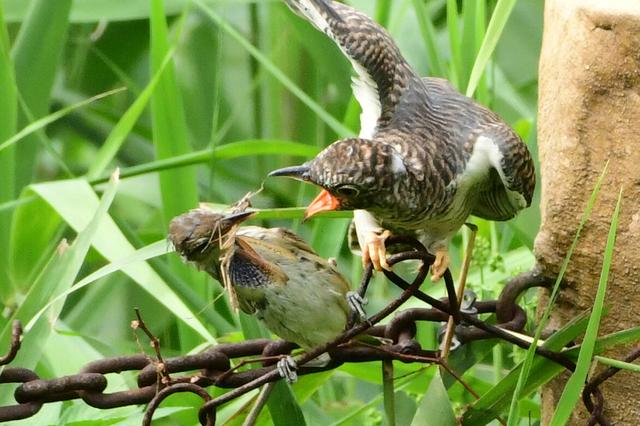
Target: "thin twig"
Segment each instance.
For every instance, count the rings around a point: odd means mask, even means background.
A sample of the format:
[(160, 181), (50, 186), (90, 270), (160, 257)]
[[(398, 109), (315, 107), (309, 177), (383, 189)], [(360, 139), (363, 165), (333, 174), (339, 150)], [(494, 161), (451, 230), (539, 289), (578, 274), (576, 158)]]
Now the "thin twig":
[(275, 385), (275, 382), (270, 382), (265, 385), (258, 396), (255, 403), (250, 412), (243, 423), (243, 426), (253, 426), (255, 425), (262, 410), (266, 404), (271, 393)]
[[(466, 224), (471, 230), (471, 235), (467, 244), (457, 289), (457, 305), (456, 309), (459, 310), (463, 299), (466, 282), (469, 269), (478, 228), (472, 224)], [(450, 316), (447, 322), (446, 330), (443, 341), (443, 347), (441, 357), (446, 360), (449, 354), (452, 341), (454, 335), (455, 325), (454, 318)]]
[(157, 359), (154, 363), (159, 376), (160, 383), (167, 385), (171, 383), (171, 378), (167, 369), (161, 353), (159, 339), (151, 332), (142, 318), (139, 307), (134, 308), (137, 319), (130, 323), (139, 346), (142, 347), (135, 330), (140, 329), (146, 334), (150, 341), (150, 344), (155, 352)]

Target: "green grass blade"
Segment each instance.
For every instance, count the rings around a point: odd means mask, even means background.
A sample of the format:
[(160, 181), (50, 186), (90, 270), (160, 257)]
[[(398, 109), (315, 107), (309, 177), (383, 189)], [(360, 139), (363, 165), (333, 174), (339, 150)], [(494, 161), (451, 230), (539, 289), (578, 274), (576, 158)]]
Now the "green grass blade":
[[(197, 164), (207, 163), (213, 160), (229, 160), (244, 157), (266, 155), (279, 155), (296, 156), (310, 158), (314, 157), (320, 151), (317, 147), (299, 143), (281, 140), (257, 139), (235, 142), (169, 158), (155, 161), (123, 169), (121, 174), (123, 178), (170, 169), (189, 166)], [(107, 181), (107, 176), (91, 180), (93, 184)]]
[(0, 144), (0, 152), (15, 144), (19, 141), (36, 132), (44, 128), (50, 124), (62, 118), (76, 110), (99, 100), (126, 90), (125, 88), (118, 88), (91, 97), (87, 99), (59, 110), (30, 123), (17, 133)]
[[(58, 212), (64, 221), (75, 230), (82, 229), (89, 220), (88, 212), (97, 202), (96, 195), (85, 179), (73, 179), (75, 180), (61, 181), (32, 185), (33, 190)], [(175, 290), (170, 288), (162, 278), (145, 261), (124, 266), (121, 270), (143, 289), (175, 315), (177, 319), (188, 325), (206, 340), (212, 342), (216, 341), (204, 325), (200, 322), (198, 313), (182, 302), (185, 298), (177, 294)], [(97, 252), (111, 263), (135, 254), (135, 250), (109, 215), (101, 224), (93, 244)], [(134, 306), (135, 301), (131, 301), (131, 310)]]
[(243, 35), (230, 25), (218, 14), (200, 0), (194, 0), (194, 3), (206, 13), (212, 21), (235, 40), (255, 58), (262, 66), (267, 71), (303, 103), (313, 111), (334, 131), (341, 137), (353, 136), (353, 132), (330, 114), (309, 96), (277, 67), (273, 62), (251, 44)]
[(438, 372), (433, 378), (426, 393), (424, 394), (411, 424), (413, 426), (454, 426), (457, 424), (455, 416), (448, 393)]
[(388, 27), (391, 14), (391, 10), (392, 2), (391, 0), (377, 0), (375, 12), (374, 17), (377, 22), (384, 27)]
[[(151, 107), (153, 134), (154, 143), (158, 159), (165, 159), (190, 152), (191, 148), (188, 141), (188, 135), (181, 95), (177, 85), (173, 64), (169, 64), (162, 74), (158, 86), (151, 99)], [(170, 219), (197, 205), (198, 199), (196, 175), (194, 169), (167, 170), (160, 174), (160, 179), (165, 223), (168, 223)], [(170, 50), (168, 38), (168, 33), (163, 0), (151, 0), (151, 69), (152, 75), (158, 72)]]
[(459, 23), (459, 18), (457, 2), (456, 0), (446, 0), (446, 7), (447, 27), (449, 35), (450, 55), (450, 69), (449, 78), (452, 84), (461, 91), (460, 83), (461, 79), (462, 65), (461, 41)]
[(436, 44), (436, 31), (427, 10), (424, 0), (412, 0), (419, 26), (426, 49), (426, 52), (429, 63), (429, 75), (437, 77), (446, 77), (445, 63)]
[(481, 79), (487, 64), (496, 47), (498, 41), (502, 33), (515, 4), (517, 0), (498, 0), (495, 8), (487, 28), (485, 36), (473, 66), (466, 90), (466, 95), (472, 97)]
[(25, 325), (25, 332), (29, 330), (46, 310), (59, 301), (104, 277), (112, 273), (122, 270), (127, 266), (137, 262), (144, 261), (167, 254), (167, 241), (162, 240), (144, 247), (132, 254), (116, 261), (108, 264), (94, 272), (88, 275), (76, 283), (70, 288), (61, 293), (51, 300), (43, 307), (31, 318), (30, 322)]
[(594, 359), (603, 364), (612, 367), (626, 370), (638, 373), (640, 373), (640, 365), (626, 362), (615, 359), (610, 358), (601, 356), (595, 356)]
[[(2, 2), (0, 2), (0, 94), (0, 118), (0, 140), (5, 140), (15, 133), (17, 124), (17, 95), (13, 65), (10, 55), (9, 37), (6, 29)], [(0, 286), (0, 301), (7, 302), (11, 294), (10, 289), (9, 261), (8, 257), (10, 242), (10, 235), (11, 211), (0, 211), (0, 282), (7, 284)], [(0, 205), (14, 200), (15, 195), (15, 152), (13, 148), (0, 153)]]
[[(89, 217), (76, 239), (70, 247), (65, 242), (61, 243), (49, 262), (32, 285), (24, 300), (12, 317), (26, 323), (33, 317), (41, 306), (71, 286), (80, 269), (92, 243), (98, 237), (101, 224), (107, 216), (107, 212), (113, 200), (117, 188), (118, 178), (115, 174), (113, 179), (104, 194), (100, 203), (96, 200), (91, 211), (87, 211)], [(43, 349), (52, 329), (62, 309), (62, 302), (56, 305), (55, 309), (50, 310), (46, 321), (37, 322), (37, 327), (26, 330), (23, 338), (21, 351), (17, 354), (16, 365), (26, 368), (34, 368), (42, 355)], [(11, 321), (9, 321), (0, 335), (0, 345), (7, 347), (11, 332)], [(5, 400), (9, 395), (1, 395), (0, 400)], [(5, 405), (6, 401), (1, 404)]]
[(93, 163), (87, 174), (87, 178), (91, 180), (100, 176), (108, 166), (115, 156), (144, 110), (159, 81), (167, 65), (171, 60), (173, 56), (173, 50), (169, 50), (158, 69), (153, 76), (150, 82), (123, 115), (105, 141), (103, 145), (97, 154)]
[[(20, 28), (12, 50), (12, 56), (15, 68), (15, 75), (17, 87), (21, 97), (28, 108), (36, 119), (47, 114), (49, 106), (50, 95), (66, 37), (71, 0), (32, 0), (26, 17)], [(16, 187), (18, 191), (30, 182), (35, 168), (35, 164), (38, 147), (38, 139), (34, 136), (30, 136), (27, 141), (16, 148), (16, 162), (21, 165), (16, 170)], [(24, 115), (20, 113), (18, 127), (26, 126), (30, 120)]]
[(613, 258), (620, 209), (622, 198), (622, 190), (620, 190), (616, 206), (612, 218), (604, 254), (602, 269), (597, 292), (588, 326), (581, 347), (576, 365), (576, 369), (567, 382), (558, 403), (550, 424), (554, 426), (564, 425), (569, 419), (581, 394), (591, 364), (603, 309), (610, 268)]
[[(519, 383), (520, 374), (524, 361), (514, 368), (501, 380), (485, 393), (464, 413), (462, 418), (463, 424), (470, 426), (477, 426), (486, 425), (508, 408), (516, 388)], [(525, 383), (521, 385), (521, 395), (525, 396), (538, 389), (562, 371), (564, 371), (564, 367), (540, 357), (536, 357), (530, 368), (531, 373)], [(550, 337), (543, 346), (552, 350), (559, 350), (584, 332), (588, 322), (588, 313), (583, 313), (573, 319)]]
[(477, 19), (477, 15), (480, 10), (479, 4), (486, 0), (463, 0), (462, 5), (462, 19), (463, 23), (462, 40), (460, 83), (461, 88), (467, 87), (471, 70), (476, 56), (476, 42), (475, 38), (477, 34), (476, 27)]
[(514, 391), (509, 411), (508, 426), (514, 426), (517, 422), (518, 404), (523, 386), (529, 376), (531, 367), (535, 353), (534, 349), (548, 320), (552, 308), (557, 297), (561, 282), (568, 267), (568, 265), (574, 251), (583, 228), (590, 216), (598, 194), (607, 171), (608, 162), (598, 180), (588, 202), (577, 229), (576, 234), (562, 264), (547, 305), (544, 311), (535, 333), (533, 342), (526, 354), (515, 391)]

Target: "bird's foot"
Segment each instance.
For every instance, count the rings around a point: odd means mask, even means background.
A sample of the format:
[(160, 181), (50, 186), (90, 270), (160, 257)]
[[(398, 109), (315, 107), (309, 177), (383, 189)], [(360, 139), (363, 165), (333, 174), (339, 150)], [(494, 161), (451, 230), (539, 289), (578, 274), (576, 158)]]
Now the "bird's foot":
[(346, 295), (347, 302), (350, 309), (354, 314), (356, 314), (359, 320), (363, 321), (367, 319), (367, 316), (363, 306), (367, 304), (368, 300), (360, 295), (359, 293), (353, 291), (349, 291)]
[(279, 361), (276, 365), (276, 369), (278, 370), (280, 376), (285, 379), (287, 383), (292, 384), (296, 382), (298, 378), (297, 371), (298, 366), (294, 359), (290, 356), (286, 356)]
[(447, 249), (441, 249), (436, 251), (435, 260), (432, 266), (432, 276), (431, 278), (433, 282), (440, 280), (448, 268), (450, 264), (450, 258)]
[(471, 290), (465, 290), (461, 301), (460, 308), (460, 312), (472, 315), (479, 313), (475, 305), (477, 298), (476, 293)]
[(457, 338), (455, 331), (450, 341), (448, 350), (446, 350), (447, 341), (446, 340), (447, 323), (442, 323), (442, 324), (438, 331), (439, 349), (441, 352), (451, 352), (457, 349), (462, 345), (461, 341)]
[(385, 230), (381, 233), (371, 231), (366, 234), (364, 246), (362, 248), (362, 254), (363, 266), (367, 266), (368, 262), (371, 262), (375, 270), (380, 271), (383, 269), (391, 270), (391, 266), (387, 263), (385, 241), (391, 234), (389, 230)]

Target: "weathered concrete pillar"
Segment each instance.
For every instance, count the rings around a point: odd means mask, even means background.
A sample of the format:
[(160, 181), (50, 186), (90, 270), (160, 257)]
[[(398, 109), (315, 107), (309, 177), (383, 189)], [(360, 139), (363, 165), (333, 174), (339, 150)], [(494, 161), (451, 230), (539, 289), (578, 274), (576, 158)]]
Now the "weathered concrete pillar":
[[(624, 196), (617, 240), (606, 300), (610, 310), (601, 327), (601, 334), (640, 325), (640, 0), (547, 0), (545, 7), (545, 25), (539, 73), (539, 148), (542, 178), (542, 226), (535, 245), (536, 257), (548, 275), (555, 277), (573, 239), (581, 216), (598, 177), (609, 159), (609, 170), (590, 221), (586, 225), (566, 275), (566, 285), (559, 297), (552, 319), (552, 327), (565, 323), (575, 315), (591, 307), (596, 291), (608, 229), (619, 189), (623, 188)], [(640, 375), (622, 371), (602, 388), (606, 399), (605, 413), (615, 425), (640, 425)], [(548, 422), (565, 383), (565, 377), (549, 385), (543, 392), (543, 425)], [(571, 424), (585, 424), (586, 412), (581, 406), (574, 414)], [(618, 348), (608, 355), (620, 357), (629, 348)]]

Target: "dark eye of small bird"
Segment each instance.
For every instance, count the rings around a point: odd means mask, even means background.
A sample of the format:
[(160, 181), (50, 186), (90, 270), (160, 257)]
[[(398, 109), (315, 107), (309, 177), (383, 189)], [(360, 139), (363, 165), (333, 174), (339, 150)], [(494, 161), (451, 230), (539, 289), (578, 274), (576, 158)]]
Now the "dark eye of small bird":
[(335, 190), (335, 194), (346, 197), (352, 197), (357, 196), (360, 192), (358, 188), (352, 185), (340, 185), (342, 186), (338, 186)]

